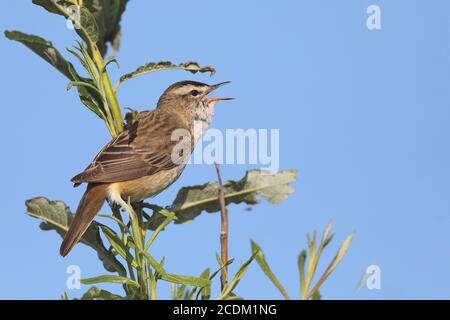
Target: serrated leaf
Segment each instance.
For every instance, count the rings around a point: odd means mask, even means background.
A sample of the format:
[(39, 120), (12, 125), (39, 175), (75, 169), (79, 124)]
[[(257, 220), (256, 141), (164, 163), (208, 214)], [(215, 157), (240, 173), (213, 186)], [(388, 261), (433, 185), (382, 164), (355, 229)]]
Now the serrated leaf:
[(107, 50), (107, 44), (110, 43), (114, 51), (118, 51), (120, 47), (121, 37), (121, 28), (120, 23), (122, 16), (125, 11), (128, 0), (92, 0), (85, 4), (96, 20), (99, 30), (99, 37), (98, 46), (101, 53), (104, 56)]
[(118, 86), (123, 82), (129, 79), (146, 74), (159, 71), (166, 70), (183, 70), (188, 71), (194, 74), (198, 72), (203, 73), (210, 72), (211, 75), (215, 74), (216, 70), (210, 66), (202, 67), (196, 62), (190, 61), (176, 65), (169, 61), (162, 61), (158, 62), (150, 62), (138, 68), (134, 71), (130, 73), (124, 75), (120, 78)]
[[(296, 180), (296, 169), (281, 171), (277, 173), (272, 173), (262, 170), (253, 170), (247, 171), (244, 177), (238, 181), (225, 181), (224, 186), (225, 202), (227, 206), (232, 203), (237, 204), (244, 203), (248, 205), (254, 205), (258, 203), (257, 196), (263, 198), (273, 204), (277, 204), (285, 200), (295, 190), (289, 185)], [(194, 219), (204, 211), (211, 213), (219, 211), (218, 192), (216, 182), (210, 182), (206, 184), (181, 188), (178, 193), (169, 210), (175, 212), (177, 218), (175, 224), (185, 223)], [(154, 213), (151, 219), (156, 221), (150, 224), (150, 229), (154, 230), (165, 218), (160, 215)]]
[(38, 36), (24, 33), (19, 31), (5, 31), (5, 36), (10, 40), (16, 41), (21, 43), (27, 47), (38, 55), (54, 67), (64, 75), (71, 80), (73, 79), (69, 70), (69, 66), (70, 64), (60, 53), (53, 45), (52, 42), (46, 40)]
[[(74, 216), (66, 204), (61, 201), (51, 201), (43, 197), (26, 200), (27, 214), (32, 217), (37, 218), (44, 221), (40, 224), (40, 228), (45, 231), (52, 230), (56, 231), (61, 237), (64, 237)], [(100, 224), (94, 221), (89, 227), (83, 236), (80, 242), (87, 245), (96, 251), (106, 270), (110, 272), (117, 272), (121, 275), (126, 275), (125, 269), (112, 253), (106, 249), (100, 236), (99, 227)]]
[(32, 0), (33, 3), (42, 7), (48, 11), (62, 16), (67, 19), (72, 19), (74, 26), (74, 30), (87, 42), (97, 43), (99, 39), (99, 35), (100, 31), (95, 18), (88, 6), (86, 6), (80, 8), (76, 2), (68, 0)]
[[(126, 8), (128, 0), (92, 0), (83, 2), (83, 7), (80, 12), (81, 27), (93, 42), (97, 43), (100, 53), (104, 56), (107, 50), (107, 43), (110, 43), (116, 52), (119, 48), (121, 35), (120, 32), (120, 20)], [(64, 16), (66, 19), (70, 17), (71, 11), (68, 9), (77, 2), (73, 1), (63, 0), (33, 0), (33, 3), (44, 8), (49, 12)], [(82, 37), (83, 33), (75, 29)]]
[(100, 32), (95, 18), (90, 11), (86, 8), (81, 8), (80, 13), (80, 22), (81, 28), (83, 28), (87, 34), (89, 38), (93, 43), (97, 43), (99, 40), (99, 32)]
[(55, 14), (60, 14), (60, 10), (58, 8), (58, 4), (62, 6), (63, 6), (67, 7), (75, 4), (76, 3), (72, 0), (32, 0), (32, 3), (36, 5), (42, 6), (44, 8), (48, 11)]

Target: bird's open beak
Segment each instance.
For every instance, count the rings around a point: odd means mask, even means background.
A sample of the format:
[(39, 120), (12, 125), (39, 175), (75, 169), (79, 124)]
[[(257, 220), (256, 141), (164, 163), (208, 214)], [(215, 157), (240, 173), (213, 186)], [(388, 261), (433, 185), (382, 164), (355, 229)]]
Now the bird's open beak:
[(213, 85), (210, 86), (211, 88), (210, 92), (214, 90), (227, 84), (231, 83), (231, 81), (227, 81), (223, 82)]
[[(213, 103), (215, 104), (217, 101), (228, 100), (232, 100), (235, 98), (221, 97), (213, 97), (211, 98), (206, 98), (206, 101), (208, 104)], [(217, 89), (231, 82), (232, 81), (225, 81), (227, 82), (223, 82), (210, 86), (210, 88), (207, 93), (208, 94)]]

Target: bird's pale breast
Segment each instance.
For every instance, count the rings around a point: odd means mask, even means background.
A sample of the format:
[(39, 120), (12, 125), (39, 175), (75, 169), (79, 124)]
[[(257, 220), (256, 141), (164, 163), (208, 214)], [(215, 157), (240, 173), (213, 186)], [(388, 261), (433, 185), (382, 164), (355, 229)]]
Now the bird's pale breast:
[(126, 200), (129, 196), (132, 202), (137, 202), (153, 196), (161, 192), (171, 185), (179, 176), (183, 170), (185, 166), (178, 166), (172, 169), (160, 171), (154, 174), (136, 179), (121, 182), (113, 183), (109, 186), (108, 191), (109, 195), (120, 195), (122, 199)]

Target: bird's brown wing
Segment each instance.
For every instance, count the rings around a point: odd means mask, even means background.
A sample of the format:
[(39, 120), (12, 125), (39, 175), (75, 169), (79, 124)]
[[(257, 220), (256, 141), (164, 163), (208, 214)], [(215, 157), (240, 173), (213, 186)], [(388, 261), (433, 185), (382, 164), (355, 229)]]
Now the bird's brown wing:
[(167, 114), (155, 110), (141, 113), (138, 118), (129, 129), (124, 131), (104, 147), (88, 167), (81, 173), (72, 178), (71, 181), (76, 184), (85, 183), (111, 183), (136, 179), (164, 170), (168, 170), (180, 164), (173, 163), (171, 155), (173, 147), (176, 145), (177, 141), (172, 141), (171, 136), (173, 131), (185, 127), (185, 124)]

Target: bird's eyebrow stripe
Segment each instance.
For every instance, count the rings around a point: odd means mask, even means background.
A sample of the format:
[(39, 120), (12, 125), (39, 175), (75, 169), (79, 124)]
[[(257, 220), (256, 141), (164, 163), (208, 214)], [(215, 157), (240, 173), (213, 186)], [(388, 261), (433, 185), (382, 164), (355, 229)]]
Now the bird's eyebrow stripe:
[(199, 91), (197, 92), (202, 92), (208, 88), (207, 86), (199, 86), (189, 85), (185, 85), (174, 90), (175, 93), (182, 95), (187, 94), (194, 90)]

